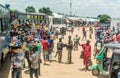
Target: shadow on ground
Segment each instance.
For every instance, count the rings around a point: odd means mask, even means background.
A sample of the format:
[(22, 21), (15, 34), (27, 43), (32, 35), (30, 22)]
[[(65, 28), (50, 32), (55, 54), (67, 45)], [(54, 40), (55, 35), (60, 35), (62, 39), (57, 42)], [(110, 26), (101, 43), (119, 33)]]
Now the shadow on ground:
[(108, 76), (100, 75), (96, 78), (108, 78)]
[(0, 69), (0, 78), (8, 78), (10, 70), (10, 65), (11, 67), (10, 62), (10, 57), (9, 53), (6, 57), (6, 58), (3, 64), (2, 63), (2, 67)]

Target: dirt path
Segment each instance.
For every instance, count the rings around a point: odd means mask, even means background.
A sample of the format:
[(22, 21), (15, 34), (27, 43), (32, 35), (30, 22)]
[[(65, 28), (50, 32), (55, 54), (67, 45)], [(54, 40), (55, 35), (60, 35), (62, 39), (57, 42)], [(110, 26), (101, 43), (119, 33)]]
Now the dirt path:
[[(63, 53), (63, 59), (62, 57), (63, 64), (61, 64), (57, 63), (57, 58), (54, 58), (54, 57), (56, 50), (56, 42), (58, 42), (58, 40), (55, 40), (55, 46), (54, 50), (55, 52), (53, 54), (53, 60), (55, 60), (51, 63), (47, 63), (50, 65), (46, 66), (42, 64), (41, 65), (41, 74), (40, 78), (99, 78), (97, 77), (93, 76), (92, 77), (91, 71), (86, 71), (88, 72), (78, 70), (82, 68), (83, 68), (83, 60), (81, 59), (79, 59), (80, 53), (82, 49), (79, 45), (79, 51), (73, 51), (72, 54), (72, 58), (73, 64), (67, 65), (68, 64), (64, 64), (67, 60), (67, 53), (66, 48), (64, 48)], [(7, 73), (3, 73), (3, 71), (0, 71), (0, 75), (1, 73), (0, 78), (11, 78), (11, 69), (10, 72), (8, 68), (7, 70), (8, 70), (8, 77), (6, 77), (6, 75)], [(73, 33), (72, 38), (77, 34), (82, 38), (82, 33), (80, 28), (79, 32), (77, 29), (75, 29), (74, 34)], [(90, 43), (92, 46), (92, 53), (93, 51), (93, 46), (95, 42), (94, 35), (92, 40), (89, 40), (92, 42)], [(23, 69), (23, 78), (29, 78), (29, 74), (25, 74)], [(64, 39), (64, 41), (63, 39), (64, 43), (67, 43), (67, 36), (71, 33), (67, 33), (67, 34)], [(80, 43), (84, 43), (87, 41), (84, 41), (80, 40)], [(93, 65), (95, 62), (95, 61), (92, 56)], [(87, 36), (87, 40), (89, 35), (89, 34)], [(42, 54), (41, 57), (43, 58)], [(100, 78), (101, 78), (103, 77), (99, 77)], [(86, 32), (88, 33), (90, 32)]]

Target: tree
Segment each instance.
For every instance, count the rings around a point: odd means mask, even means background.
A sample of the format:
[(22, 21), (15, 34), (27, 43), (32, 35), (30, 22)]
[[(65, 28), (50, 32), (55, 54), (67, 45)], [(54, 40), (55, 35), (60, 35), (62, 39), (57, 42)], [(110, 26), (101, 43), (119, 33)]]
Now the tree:
[(53, 13), (49, 7), (46, 8), (44, 7), (39, 9), (39, 13), (44, 13), (48, 15), (52, 15), (52, 13)]
[(101, 15), (100, 15), (97, 17), (100, 21), (100, 23), (108, 23), (110, 21), (111, 17), (109, 15), (105, 14)]
[(26, 11), (26, 13), (35, 13), (36, 12), (34, 7), (33, 6), (29, 6), (25, 9)]

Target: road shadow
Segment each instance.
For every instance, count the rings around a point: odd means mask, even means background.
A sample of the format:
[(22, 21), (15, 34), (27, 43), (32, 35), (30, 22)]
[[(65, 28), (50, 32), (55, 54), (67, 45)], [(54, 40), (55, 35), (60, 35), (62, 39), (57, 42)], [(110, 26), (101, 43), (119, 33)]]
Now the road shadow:
[(108, 76), (104, 75), (100, 75), (96, 78), (110, 78)]
[(49, 64), (42, 64), (45, 66), (52, 66)]
[(52, 62), (59, 62), (56, 60), (52, 60)]
[(1, 68), (0, 69), (0, 78), (8, 78), (10, 70), (10, 65), (11, 67), (10, 63), (11, 65), (10, 60), (10, 55), (9, 53), (6, 57), (4, 62), (3, 63)]

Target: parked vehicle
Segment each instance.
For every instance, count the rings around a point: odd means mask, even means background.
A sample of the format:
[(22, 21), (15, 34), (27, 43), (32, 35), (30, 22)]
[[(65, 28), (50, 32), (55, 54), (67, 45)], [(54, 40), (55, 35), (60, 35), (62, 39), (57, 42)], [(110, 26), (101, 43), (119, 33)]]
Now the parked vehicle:
[(109, 74), (109, 78), (117, 78), (119, 70), (120, 70), (120, 49), (117, 49), (113, 51), (113, 53), (110, 63)]
[[(120, 44), (111, 42), (112, 43), (108, 43), (104, 45), (100, 53), (96, 58), (96, 65), (94, 65), (92, 69), (92, 73), (94, 76), (98, 76), (100, 74), (104, 75), (105, 73), (106, 75), (106, 71), (107, 73), (109, 66), (110, 68), (111, 69), (113, 65), (112, 64), (113, 60), (114, 61), (113, 55), (115, 57), (116, 52), (113, 51), (113, 50), (120, 49)], [(112, 58), (108, 57), (107, 54), (109, 51), (109, 49), (112, 49), (112, 54)], [(111, 74), (112, 70), (109, 70), (110, 73), (108, 74)], [(110, 78), (112, 78), (111, 76)]]

